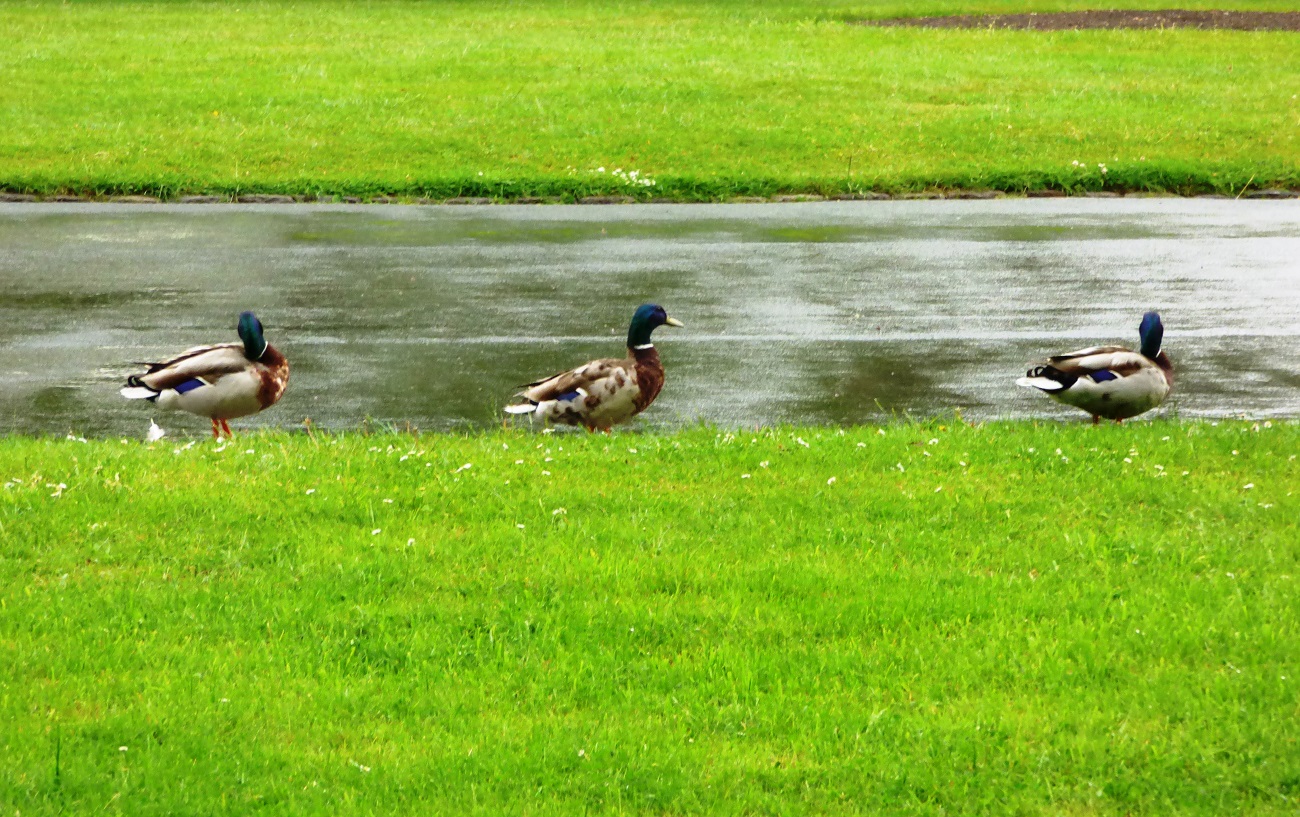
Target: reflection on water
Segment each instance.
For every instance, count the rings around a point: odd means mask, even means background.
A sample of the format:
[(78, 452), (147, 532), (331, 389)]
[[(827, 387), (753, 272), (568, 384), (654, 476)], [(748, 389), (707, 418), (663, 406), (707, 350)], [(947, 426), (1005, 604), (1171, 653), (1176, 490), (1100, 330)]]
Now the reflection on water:
[[(1070, 417), (1075, 413), (1011, 385), (1033, 358), (1097, 342), (1134, 343), (1142, 311), (1160, 309), (1179, 376), (1173, 404), (1182, 415), (1300, 415), (1300, 265), (1300, 205), (1294, 202), (1233, 202), (1200, 200), (1000, 201), (558, 207), (0, 205), (0, 432), (141, 435), (151, 408), (119, 399), (115, 391), (136, 360), (155, 359), (197, 343), (233, 340), (236, 313), (253, 308), (293, 367), (289, 390), (279, 407), (238, 425), (296, 425), (306, 417), (326, 426), (353, 427), (367, 419), (431, 429), (495, 423), (517, 384), (596, 356), (620, 355), (631, 311), (640, 302), (659, 301), (688, 328), (655, 333), (668, 373), (667, 387), (640, 426), (672, 426), (704, 420), (727, 426), (868, 422), (908, 413), (927, 417), (960, 408), (969, 417)], [(207, 433), (207, 422), (181, 415), (162, 422), (174, 432)]]

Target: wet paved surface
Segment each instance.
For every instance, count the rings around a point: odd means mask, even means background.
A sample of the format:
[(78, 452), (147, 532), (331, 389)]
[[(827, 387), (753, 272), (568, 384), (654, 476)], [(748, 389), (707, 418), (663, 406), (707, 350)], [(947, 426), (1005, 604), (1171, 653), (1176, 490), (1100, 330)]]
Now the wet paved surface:
[[(734, 205), (418, 207), (259, 205), (0, 205), (0, 432), (141, 436), (152, 407), (119, 399), (116, 390), (137, 360), (155, 359), (195, 344), (233, 340), (237, 312), (253, 308), (294, 369), (282, 404), (243, 425), (295, 426), (306, 417), (329, 427), (354, 428), (366, 419), (436, 429), (493, 423), (517, 384), (597, 356), (621, 355), (628, 320), (637, 303), (657, 300), (688, 327), (658, 330), (655, 337), (668, 372), (664, 392), (638, 425), (668, 427), (704, 420), (726, 426), (784, 423), (860, 423), (908, 413), (925, 417), (959, 410), (974, 418), (1084, 416), (1012, 385), (1034, 357), (1098, 342), (1134, 344), (1142, 311), (1159, 308), (1167, 326), (1165, 345), (1178, 367), (1177, 389), (1166, 410), (1186, 416), (1300, 416), (1300, 203), (1162, 199), (915, 201)], [(206, 433), (207, 421), (185, 415), (157, 416), (173, 434)]]

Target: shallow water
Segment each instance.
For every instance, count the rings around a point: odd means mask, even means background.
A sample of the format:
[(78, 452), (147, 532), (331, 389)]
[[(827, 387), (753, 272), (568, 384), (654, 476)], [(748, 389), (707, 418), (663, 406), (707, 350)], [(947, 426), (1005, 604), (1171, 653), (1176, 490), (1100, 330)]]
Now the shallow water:
[[(959, 409), (969, 418), (1086, 416), (1012, 384), (1036, 356), (1100, 342), (1134, 344), (1142, 311), (1159, 308), (1166, 323), (1165, 346), (1177, 366), (1177, 391), (1164, 410), (1187, 416), (1300, 416), (1300, 202), (1160, 199), (1071, 200), (913, 201), (736, 205), (525, 206), (458, 207), (274, 205), (0, 205), (0, 432), (141, 436), (153, 407), (120, 399), (116, 391), (137, 360), (156, 359), (195, 344), (233, 340), (237, 312), (253, 308), (292, 365), (290, 388), (278, 407), (234, 425), (354, 427), (366, 420), (432, 429), (495, 424), (515, 385), (598, 356), (622, 355), (627, 323), (637, 303), (657, 301), (688, 326), (654, 335), (668, 373), (664, 392), (637, 425), (669, 427), (703, 420), (729, 427), (779, 423), (861, 423), (904, 414), (931, 416)], [(186, 415), (156, 416), (174, 434), (207, 433), (208, 421)]]

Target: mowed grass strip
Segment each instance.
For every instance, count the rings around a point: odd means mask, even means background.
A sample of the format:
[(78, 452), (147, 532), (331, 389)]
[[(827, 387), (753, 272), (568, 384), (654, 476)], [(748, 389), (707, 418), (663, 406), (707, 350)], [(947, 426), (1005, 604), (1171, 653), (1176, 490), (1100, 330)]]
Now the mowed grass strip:
[[(1087, 7), (1083, 2), (777, 3), (624, 3), (194, 2), (5, 3), (0, 12), (9, 45), (0, 54), (0, 188), (21, 192), (94, 194), (281, 193), (300, 195), (520, 198), (625, 194), (641, 199), (706, 200), (781, 193), (905, 192), (925, 188), (1214, 191), (1234, 194), (1267, 186), (1300, 187), (1300, 33), (1181, 30), (1032, 32), (883, 29), (850, 24), (855, 19), (906, 14), (1050, 11)], [(1238, 9), (1283, 10), (1290, 2), (1234, 2)], [(1199, 0), (1178, 5), (1212, 9), (1223, 4)]]
[(465, 436), (250, 435), (227, 445), (9, 439), (0, 440), (0, 801), (15, 813), (204, 813), (629, 813), (1292, 814), (1300, 775), (1296, 742), (1300, 424), (1158, 423), (1115, 426), (1011, 423), (968, 428), (959, 422), (848, 429), (690, 430), (663, 436), (499, 433)]

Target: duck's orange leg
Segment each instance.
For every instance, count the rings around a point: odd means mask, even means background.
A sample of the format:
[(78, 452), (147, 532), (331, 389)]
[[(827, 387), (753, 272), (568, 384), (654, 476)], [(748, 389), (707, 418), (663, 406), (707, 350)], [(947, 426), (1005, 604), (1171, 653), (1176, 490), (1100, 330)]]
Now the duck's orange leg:
[(223, 419), (220, 421), (223, 429), (228, 439), (233, 439), (233, 433), (231, 430), (227, 420)]
[(218, 422), (215, 418), (211, 419), (212, 427), (212, 431), (214, 439), (220, 439), (220, 433), (219, 429)]

